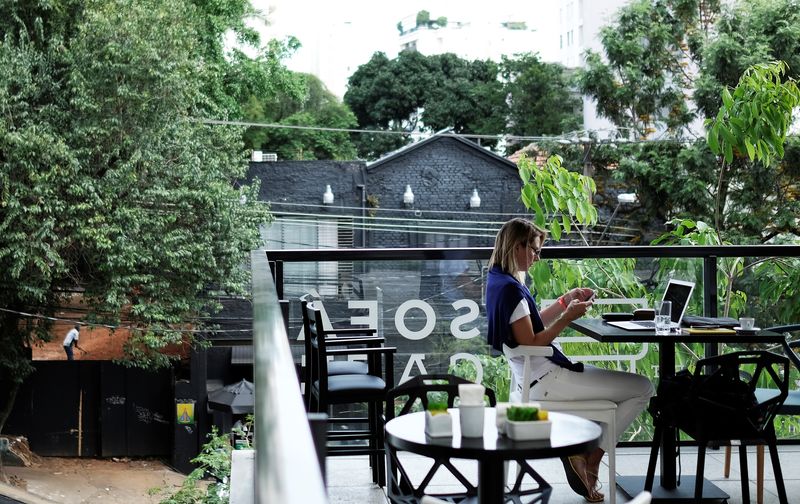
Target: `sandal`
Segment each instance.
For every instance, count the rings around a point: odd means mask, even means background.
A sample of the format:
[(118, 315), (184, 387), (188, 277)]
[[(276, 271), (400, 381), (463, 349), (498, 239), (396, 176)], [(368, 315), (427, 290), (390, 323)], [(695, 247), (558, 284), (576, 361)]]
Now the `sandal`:
[(571, 489), (577, 494), (582, 496), (588, 500), (591, 493), (586, 481), (585, 477), (586, 459), (582, 456), (577, 455), (568, 457), (560, 457), (564, 467), (567, 479)]
[(598, 480), (597, 474), (592, 474), (595, 478), (595, 485), (589, 485), (589, 479), (588, 472), (586, 468), (587, 464), (586, 458), (580, 455), (568, 457), (562, 457), (561, 460), (564, 467), (568, 482), (572, 490), (583, 497), (587, 502), (596, 503), (604, 501), (604, 494), (598, 492), (596, 488)]
[[(590, 496), (585, 496), (585, 501), (593, 503), (598, 502), (602, 502), (604, 499), (604, 494), (598, 491), (602, 488), (602, 484), (599, 480), (598, 474), (588, 470), (586, 471), (587, 479), (591, 489), (589, 495)], [(595, 480), (592, 482), (591, 480)]]

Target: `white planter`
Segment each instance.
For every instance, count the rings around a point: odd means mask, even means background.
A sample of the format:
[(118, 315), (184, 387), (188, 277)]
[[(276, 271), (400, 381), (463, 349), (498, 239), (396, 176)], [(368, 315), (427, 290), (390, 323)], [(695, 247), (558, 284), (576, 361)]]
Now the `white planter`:
[(541, 410), (541, 404), (537, 402), (520, 403), (516, 402), (500, 402), (495, 406), (496, 416), (496, 425), (498, 434), (506, 434), (507, 412), (508, 408), (513, 407), (533, 407)]
[(452, 437), (452, 416), (448, 413), (440, 413), (433, 416), (429, 411), (425, 411), (425, 432), (428, 437)]
[(551, 433), (552, 423), (550, 420), (529, 421), (515, 421), (507, 420), (506, 425), (506, 433), (508, 437), (514, 440), (526, 440), (549, 439)]

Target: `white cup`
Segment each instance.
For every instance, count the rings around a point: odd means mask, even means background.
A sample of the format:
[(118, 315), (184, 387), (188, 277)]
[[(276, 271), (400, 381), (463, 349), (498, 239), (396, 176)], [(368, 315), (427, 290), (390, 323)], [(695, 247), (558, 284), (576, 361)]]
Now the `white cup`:
[(484, 406), (484, 399), (485, 387), (480, 384), (459, 384), (458, 387), (459, 393), (460, 405), (475, 406)]
[(671, 331), (671, 322), (672, 305), (671, 301), (659, 301), (654, 304), (655, 318), (655, 333), (658, 335), (668, 335)]
[(755, 322), (754, 318), (748, 317), (741, 317), (743, 318), (739, 318), (739, 323), (742, 330), (753, 330), (755, 326)]
[(485, 408), (483, 404), (473, 406), (461, 404), (458, 408), (459, 412), (461, 432), (462, 437), (466, 437), (475, 438), (483, 436), (484, 426), (484, 412)]

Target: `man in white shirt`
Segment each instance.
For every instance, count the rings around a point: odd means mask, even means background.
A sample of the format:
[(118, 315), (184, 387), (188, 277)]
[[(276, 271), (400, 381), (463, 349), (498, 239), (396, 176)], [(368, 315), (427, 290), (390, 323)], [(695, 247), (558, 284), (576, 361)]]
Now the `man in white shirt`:
[(74, 360), (74, 357), (72, 347), (73, 345), (80, 350), (85, 353), (86, 351), (78, 345), (79, 336), (80, 324), (75, 324), (74, 328), (69, 331), (66, 336), (63, 342), (64, 349), (68, 360)]

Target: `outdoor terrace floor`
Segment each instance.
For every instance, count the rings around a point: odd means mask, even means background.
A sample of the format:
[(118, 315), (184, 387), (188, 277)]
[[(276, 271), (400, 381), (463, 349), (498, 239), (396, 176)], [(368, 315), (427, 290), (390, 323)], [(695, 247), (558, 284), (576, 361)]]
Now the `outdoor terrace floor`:
[[(366, 503), (375, 504), (388, 502), (384, 490), (372, 483), (367, 456), (351, 457), (327, 457), (328, 492), (331, 503)], [(731, 496), (730, 504), (743, 503), (739, 478), (738, 447), (733, 450), (730, 480), (722, 477), (724, 450), (707, 450), (705, 477)], [(553, 488), (550, 504), (585, 503), (584, 499), (572, 492), (567, 483), (561, 463), (558, 459), (536, 460), (533, 466)], [(797, 502), (800, 495), (800, 445), (786, 445), (779, 448), (782, 469), (789, 502)], [(636, 475), (645, 473), (648, 461), (649, 448), (636, 447), (632, 448), (621, 448), (617, 450), (617, 475)], [(777, 491), (768, 452), (765, 455), (765, 482), (764, 503), (769, 504), (778, 502)], [(695, 474), (697, 448), (693, 447), (681, 447), (681, 461), (684, 474)], [(414, 474), (424, 474), (428, 466), (423, 457), (405, 453), (406, 468)], [(750, 447), (748, 451), (748, 474), (750, 478), (750, 492), (751, 502), (756, 503), (755, 468), (755, 448)], [(449, 482), (442, 476), (437, 476), (440, 480), (435, 490), (445, 492), (459, 487), (447, 487), (454, 479)], [(624, 503), (630, 499), (621, 491), (617, 489), (617, 503)], [(605, 463), (601, 468), (601, 481), (606, 482), (608, 467)], [(476, 479), (476, 469), (471, 471), (472, 482)], [(466, 461), (461, 467), (470, 467)]]

